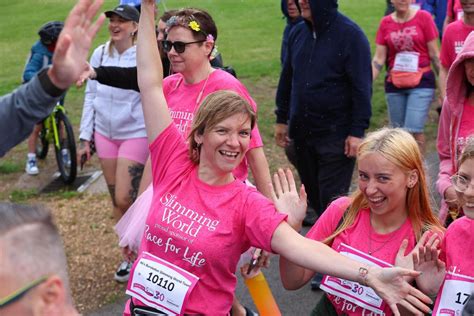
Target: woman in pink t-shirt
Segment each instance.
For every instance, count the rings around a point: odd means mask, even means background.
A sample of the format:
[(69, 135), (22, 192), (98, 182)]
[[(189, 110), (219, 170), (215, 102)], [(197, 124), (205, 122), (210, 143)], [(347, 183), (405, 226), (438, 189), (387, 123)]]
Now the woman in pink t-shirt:
[[(417, 244), (433, 244), (438, 239), (436, 233), (431, 236), (429, 230), (443, 232), (443, 228), (431, 209), (422, 157), (416, 142), (410, 134), (400, 128), (394, 129), (385, 128), (368, 134), (359, 147), (357, 156), (359, 177), (358, 188), (350, 197), (343, 197), (336, 200), (330, 205), (305, 237), (326, 243), (341, 253), (347, 253), (353, 258), (383, 266), (391, 265), (412, 267), (411, 252)], [(372, 312), (387, 315), (392, 315), (390, 308), (379, 300), (370, 300), (362, 295), (368, 291), (357, 284), (325, 275), (320, 287), (327, 292), (315, 309), (312, 315), (368, 315)], [(309, 281), (314, 276), (314, 271), (300, 267), (281, 256), (280, 263), (283, 285), (288, 289), (298, 289)], [(301, 227), (301, 223), (295, 223), (292, 227), (298, 231)]]
[(427, 11), (413, 9), (408, 1), (400, 0), (392, 0), (396, 12), (382, 18), (376, 37), (376, 49), (372, 65), (373, 80), (375, 80), (385, 64), (387, 68), (387, 74), (385, 80), (385, 92), (390, 124), (394, 127), (401, 127), (407, 130), (414, 136), (423, 152), (425, 143), (424, 128), (430, 106), (434, 96), (436, 80), (430, 66), (431, 62), (437, 73), (439, 69), (438, 31), (431, 16)]
[[(133, 298), (126, 314), (134, 314), (141, 309), (158, 309), (167, 313), (190, 314), (225, 315), (230, 311), (236, 279), (234, 272), (241, 253), (251, 245), (281, 254), (300, 265), (348, 279), (357, 280), (373, 287), (389, 301), (392, 308), (396, 309), (396, 303), (428, 311), (421, 301), (428, 302), (428, 298), (407, 283), (403, 276), (418, 276), (417, 272), (396, 268), (384, 270), (356, 262), (338, 254), (325, 245), (304, 238), (294, 231), (285, 221), (286, 216), (277, 212), (272, 202), (234, 177), (232, 172), (240, 163), (249, 147), (251, 131), (255, 125), (256, 115), (249, 103), (235, 92), (219, 91), (208, 96), (197, 110), (187, 144), (172, 120), (163, 91), (162, 68), (156, 44), (153, 19), (154, 0), (142, 0), (140, 34), (138, 42), (138, 80), (140, 88), (152, 163), (154, 192), (152, 207), (148, 217), (139, 255), (132, 269), (127, 291)], [(287, 211), (294, 209), (298, 215), (304, 213), (306, 197), (303, 189), (299, 197), (290, 172), (286, 176), (281, 171), (276, 187), (278, 195), (273, 196), (278, 208)], [(206, 54), (210, 51), (206, 45), (197, 45), (193, 48), (200, 54)], [(187, 22), (195, 29), (201, 24), (193, 16)]]
[(461, 51), (457, 56), (448, 74), (446, 96), (440, 117), (438, 129), (437, 146), (440, 163), (438, 178), (436, 184), (438, 191), (442, 198), (439, 214), (441, 221), (447, 225), (454, 219), (458, 217), (462, 212), (458, 206), (456, 193), (450, 178), (457, 170), (457, 160), (466, 142), (467, 137), (474, 133), (474, 35), (472, 32), (466, 39), (463, 47)]

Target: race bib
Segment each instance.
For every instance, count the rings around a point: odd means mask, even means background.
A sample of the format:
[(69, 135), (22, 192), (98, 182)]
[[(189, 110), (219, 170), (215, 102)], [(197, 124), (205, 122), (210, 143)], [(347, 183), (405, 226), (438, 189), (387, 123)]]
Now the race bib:
[(396, 54), (394, 63), (393, 70), (407, 72), (417, 72), (418, 70), (419, 56), (420, 54), (416, 52), (400, 52)]
[[(359, 306), (378, 314), (383, 314), (386, 304), (370, 287), (364, 286), (356, 282), (325, 275), (321, 284), (321, 289), (327, 293), (338, 296)], [(387, 267), (391, 267), (391, 265), (381, 260), (362, 252), (343, 243), (341, 243), (337, 249), (339, 253), (359, 262), (372, 266)]]
[(442, 315), (457, 316), (462, 314), (462, 311), (465, 305), (474, 291), (474, 278), (450, 272), (447, 272), (445, 278), (444, 283), (441, 290), (438, 294), (438, 296), (432, 315)]
[(125, 293), (139, 300), (148, 306), (173, 315), (181, 315), (185, 312), (183, 308), (186, 299), (189, 295), (198, 281), (198, 277), (177, 266), (155, 256), (147, 252), (142, 252), (136, 262), (130, 273), (131, 279)]

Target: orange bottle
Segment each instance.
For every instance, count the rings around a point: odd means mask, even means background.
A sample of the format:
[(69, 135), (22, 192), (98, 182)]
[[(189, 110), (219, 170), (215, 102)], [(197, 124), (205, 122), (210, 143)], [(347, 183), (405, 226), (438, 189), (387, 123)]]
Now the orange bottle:
[(281, 313), (275, 300), (273, 296), (270, 288), (262, 272), (260, 270), (255, 276), (248, 278), (244, 278), (245, 283), (247, 286), (251, 296), (258, 311), (260, 316), (280, 316)]

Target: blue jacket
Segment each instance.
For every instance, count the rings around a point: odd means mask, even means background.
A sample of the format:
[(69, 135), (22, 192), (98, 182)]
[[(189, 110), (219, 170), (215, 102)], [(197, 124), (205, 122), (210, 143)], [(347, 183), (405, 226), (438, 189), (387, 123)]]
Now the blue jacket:
[(53, 53), (49, 51), (45, 45), (43, 45), (39, 40), (32, 46), (29, 59), (25, 67), (23, 74), (23, 82), (29, 82), (34, 75), (43, 68), (51, 64), (52, 60)]
[(307, 21), (297, 24), (290, 33), (287, 52), (288, 56), (284, 63), (277, 91), (276, 104), (277, 123), (289, 124), (289, 136), (294, 139), (305, 139), (311, 142), (316, 142), (319, 138), (330, 139), (337, 139), (349, 136), (362, 137), (366, 128), (368, 128), (371, 114), (371, 98), (372, 86), (371, 57), (369, 43), (362, 30), (352, 21), (337, 11), (337, 0), (309, 0), (313, 19), (313, 25)]
[[(286, 19), (286, 25), (283, 32), (281, 51), (281, 57), (280, 55), (281, 64), (283, 64), (286, 57), (286, 53), (288, 41), (289, 34), (292, 28), (298, 23), (302, 21), (302, 20), (301, 16), (293, 20), (289, 16), (287, 4), (287, 0), (281, 0), (281, 9), (283, 14)], [(298, 4), (297, 0), (294, 1), (296, 1), (296, 5), (298, 6)]]
[(435, 23), (438, 29), (441, 38), (442, 32), (443, 26), (447, 11), (447, 1), (449, 0), (427, 0), (422, 4), (422, 9), (423, 9), (431, 13), (434, 17)]

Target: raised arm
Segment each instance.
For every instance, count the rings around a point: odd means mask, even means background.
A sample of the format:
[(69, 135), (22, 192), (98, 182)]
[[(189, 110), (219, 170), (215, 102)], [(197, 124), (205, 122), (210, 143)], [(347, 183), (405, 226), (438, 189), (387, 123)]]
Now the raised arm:
[(163, 69), (157, 46), (157, 42), (155, 30), (154, 12), (155, 0), (143, 0), (141, 6), (141, 12), (138, 31), (137, 52), (137, 61), (138, 83), (141, 93), (141, 98), (147, 133), (149, 142), (152, 142), (172, 121), (163, 92)]

